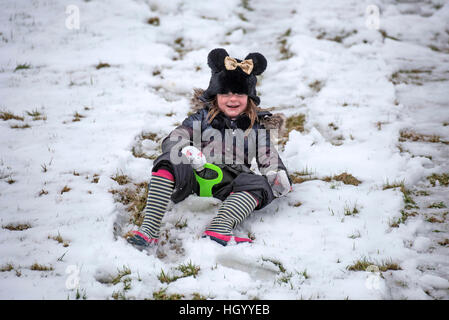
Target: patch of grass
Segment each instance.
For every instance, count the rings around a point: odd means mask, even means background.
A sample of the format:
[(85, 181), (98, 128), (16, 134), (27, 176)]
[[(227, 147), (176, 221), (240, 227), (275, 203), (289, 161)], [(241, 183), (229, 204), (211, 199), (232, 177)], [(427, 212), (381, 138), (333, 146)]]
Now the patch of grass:
[(155, 160), (158, 156), (158, 154), (154, 154), (148, 155), (145, 153), (141, 151), (138, 151), (138, 148), (134, 147), (132, 147), (132, 153), (134, 157), (138, 158), (142, 158), (146, 159)]
[(241, 18), (239, 19), (245, 22), (248, 22), (248, 20), (243, 13), (238, 13), (238, 17)]
[(200, 270), (200, 267), (196, 265), (194, 265), (190, 260), (189, 263), (185, 264), (182, 264), (176, 268), (182, 272), (182, 277), (186, 277), (193, 276), (195, 279), (198, 274)]
[(5, 111), (0, 111), (0, 119), (4, 121), (13, 120), (15, 120), (24, 121), (24, 117), (18, 116), (12, 113), (13, 112)]
[(380, 264), (382, 265), (378, 265), (380, 271), (383, 272), (390, 270), (397, 271), (403, 269), (398, 264), (393, 262), (389, 260), (388, 261), (384, 261)]
[(414, 216), (418, 215), (418, 212), (414, 211), (413, 212), (409, 212), (404, 210), (401, 210), (401, 217), (395, 220), (389, 222), (390, 227), (394, 228), (398, 228), (401, 223), (404, 224), (410, 216), (414, 217)]
[(5, 181), (9, 184), (12, 184), (16, 182), (16, 180), (14, 180), (11, 176)]
[(184, 47), (184, 42), (183, 44), (184, 39), (181, 37), (179, 37), (175, 39), (174, 42), (175, 44), (180, 46), (183, 47)]
[(107, 68), (111, 67), (110, 64), (102, 62), (99, 62), (96, 66), (95, 68), (98, 70), (103, 68)]
[(27, 63), (23, 64), (18, 64), (14, 70), (14, 72), (21, 70), (24, 70), (31, 69), (31, 65)]
[(20, 125), (15, 124), (17, 125), (11, 125), (10, 128), (15, 129), (23, 129), (30, 128), (32, 127), (28, 124)]
[(178, 229), (182, 229), (186, 227), (187, 227), (187, 219), (185, 219), (179, 218), (175, 224), (175, 228)]
[(254, 11), (254, 10), (249, 4), (249, 0), (241, 0), (241, 6), (247, 10), (250, 11)]
[(100, 178), (99, 174), (94, 174), (92, 179), (91, 182), (92, 183), (98, 183)]
[(150, 140), (157, 142), (161, 139), (160, 138), (157, 133), (149, 132), (142, 132), (140, 136), (140, 139), (143, 140), (147, 139)]
[(280, 60), (285, 60), (289, 59), (294, 56), (293, 52), (290, 51), (290, 49), (287, 38), (288, 37), (291, 35), (291, 28), (289, 28), (278, 38), (278, 42), (280, 55)]
[[(9, 263), (6, 264), (0, 267), (0, 272), (6, 272), (15, 271), (15, 275), (18, 277), (22, 276), (21, 275), (21, 271), (20, 270), (15, 268), (13, 264)], [(20, 268), (19, 266), (18, 268)]]
[(111, 177), (112, 180), (116, 181), (119, 185), (123, 185), (127, 184), (131, 182), (130, 178), (127, 175), (116, 173), (116, 175)]
[(128, 297), (127, 299), (125, 290), (121, 290), (117, 291), (114, 291), (112, 294), (112, 298), (115, 300), (128, 300)]
[(414, 194), (417, 196), (429, 196), (430, 194), (431, 193), (425, 190), (417, 190), (419, 191), (415, 191)]
[(83, 290), (81, 291), (78, 289), (77, 289), (75, 297), (77, 301), (78, 300), (81, 299), (86, 300), (87, 298), (87, 294), (85, 289), (81, 289)]
[(407, 70), (399, 70), (395, 72), (391, 75), (389, 80), (395, 85), (402, 84), (402, 83), (407, 84), (412, 84), (420, 86), (423, 85), (423, 76), (424, 74), (429, 75), (432, 73), (432, 70), (422, 69), (411, 69)]
[[(103, 279), (102, 283), (110, 283), (115, 286), (116, 285), (122, 282), (123, 286), (122, 290), (116, 291), (113, 292), (112, 297), (113, 299), (118, 300), (127, 300), (126, 293), (128, 291), (131, 289), (131, 285), (132, 281), (131, 277), (127, 277), (131, 274), (131, 270), (127, 266), (123, 266), (123, 270), (117, 269), (118, 274), (114, 277), (105, 281)], [(140, 276), (139, 277), (139, 281), (141, 281)]]
[(122, 278), (126, 276), (131, 274), (131, 271), (129, 267), (125, 266), (123, 266), (121, 270), (119, 268), (117, 271), (117, 275), (111, 279), (111, 283), (114, 285), (115, 285), (121, 282)]
[(56, 236), (50, 236), (49, 234), (48, 239), (52, 239), (63, 245), (63, 247), (67, 247), (69, 246), (68, 241), (65, 241), (62, 237), (58, 231), (58, 235)]
[(174, 44), (173, 49), (178, 53), (178, 57), (174, 57), (173, 60), (177, 61), (175, 60), (183, 59), (183, 58), (188, 52), (192, 51), (192, 49), (187, 47), (185, 40), (183, 37), (179, 37), (174, 40)]
[(331, 142), (332, 145), (336, 146), (340, 146), (344, 143), (343, 142), (345, 139), (343, 135), (339, 135), (335, 137), (334, 137), (332, 141)]
[(444, 202), (440, 201), (442, 202), (434, 203), (432, 203), (432, 204), (427, 207), (429, 208), (438, 208), (436, 209), (446, 208), (446, 204), (445, 206)]
[(317, 180), (321, 180), (327, 182), (337, 181), (342, 182), (345, 184), (350, 185), (358, 186), (358, 185), (363, 182), (359, 180), (352, 175), (348, 173), (345, 172), (341, 174), (337, 175), (329, 176), (321, 178), (314, 176), (311, 174), (307, 174), (307, 175), (301, 172), (293, 172), (290, 176), (291, 181), (296, 184), (302, 183), (306, 181)]
[(384, 39), (388, 38), (389, 39), (397, 41), (399, 41), (401, 40), (397, 38), (390, 35), (388, 35), (386, 31), (382, 29), (379, 30), (379, 31), (381, 34), (383, 38)]
[(71, 191), (71, 188), (66, 185), (65, 185), (61, 191), (60, 192), (61, 195), (64, 193)]
[(42, 120), (47, 120), (47, 118), (44, 114), (40, 112), (36, 109), (31, 111), (26, 111), (26, 114), (29, 116), (31, 116), (33, 121)]
[(161, 269), (161, 273), (158, 276), (158, 280), (162, 283), (170, 283), (175, 281), (180, 278), (176, 276), (170, 276), (164, 272), (165, 271)]
[(357, 33), (357, 30), (353, 29), (355, 30), (349, 31), (341, 30), (338, 34), (334, 35), (328, 35), (325, 31), (321, 31), (317, 36), (316, 38), (319, 40), (326, 40), (335, 42), (340, 43), (346, 38), (352, 35)]
[(170, 275), (166, 274), (162, 269), (158, 277), (159, 281), (162, 283), (170, 283), (182, 278), (193, 276), (195, 279), (198, 274), (200, 270), (200, 266), (194, 265), (191, 261), (188, 263), (179, 265), (175, 270), (179, 271), (182, 273), (179, 275)]
[(387, 180), (387, 183), (383, 186), (383, 190), (394, 188), (400, 188), (400, 190), (403, 194), (403, 200), (405, 205), (405, 209), (415, 209), (419, 208), (416, 203), (413, 199), (412, 196), (412, 192), (405, 187), (404, 182), (405, 181), (397, 182), (390, 184)]
[(149, 155), (142, 151), (142, 147), (141, 147), (143, 139), (144, 140), (149, 140), (153, 141), (157, 143), (162, 139), (157, 133), (149, 132), (142, 132), (139, 137), (136, 138), (137, 142), (135, 146), (133, 146), (131, 151), (134, 157), (139, 158), (141, 158), (153, 160), (157, 158), (159, 153), (158, 152), (162, 150), (161, 149), (160, 143), (159, 145), (156, 151), (157, 151), (156, 153)]
[(308, 84), (309, 88), (316, 93), (320, 92), (324, 86), (324, 82), (317, 80), (314, 81)]
[(160, 21), (159, 17), (155, 16), (157, 17), (151, 17), (147, 19), (147, 23), (154, 26), (160, 26)]
[(306, 119), (304, 114), (300, 114), (298, 115), (294, 115), (287, 118), (286, 123), (286, 136), (293, 130), (299, 131), (300, 132), (304, 132), (304, 127), (305, 121)]
[(424, 220), (430, 223), (443, 223), (444, 221), (443, 219), (439, 219), (434, 216), (429, 216), (431, 217), (428, 217)]
[(375, 263), (367, 260), (368, 259), (364, 258), (363, 259), (355, 261), (352, 265), (347, 266), (346, 269), (350, 271), (366, 271), (367, 268), (372, 265), (375, 265)]
[(291, 279), (293, 276), (293, 274), (289, 272), (287, 273), (282, 273), (277, 279), (278, 282), (281, 283), (289, 283)]
[(191, 300), (205, 300), (209, 299), (207, 297), (202, 295), (199, 293), (193, 293), (192, 296)]
[(275, 259), (270, 258), (266, 258), (262, 257), (262, 261), (269, 262), (273, 264), (274, 265), (279, 268), (279, 272), (281, 273), (285, 273), (287, 271), (286, 269), (280, 261)]
[(81, 121), (82, 118), (85, 118), (85, 116), (76, 111), (73, 115), (73, 117), (72, 122), (76, 122)]
[(36, 263), (34, 263), (30, 268), (30, 270), (37, 271), (52, 271), (55, 269), (51, 266), (47, 266)]
[(419, 142), (440, 143), (449, 144), (449, 142), (443, 140), (442, 141), (440, 136), (436, 135), (432, 135), (416, 133), (416, 132), (408, 130), (401, 130), (400, 133), (399, 141), (402, 142), (408, 141)]
[(368, 271), (372, 268), (371, 266), (377, 267), (379, 271), (384, 272), (390, 270), (402, 270), (400, 266), (396, 263), (395, 263), (390, 260), (386, 260), (381, 262), (382, 263), (378, 263), (368, 260), (366, 259), (368, 258), (363, 258), (363, 259), (355, 261), (354, 264), (347, 266), (346, 269), (350, 271)]
[(309, 279), (310, 277), (311, 276), (307, 273), (307, 269), (306, 269), (302, 272), (299, 273), (306, 279)]
[(314, 173), (311, 169), (306, 166), (305, 168), (300, 171), (296, 171), (296, 174), (299, 175), (303, 176), (312, 175)]
[(353, 216), (359, 213), (359, 210), (355, 204), (353, 208), (351, 208), (347, 206), (344, 207), (344, 215), (347, 216)]
[(362, 182), (350, 174), (349, 174), (345, 172), (339, 175), (331, 177), (334, 180), (343, 182), (344, 184), (357, 186)]
[(108, 191), (114, 196), (114, 200), (121, 203), (127, 207), (126, 211), (130, 212), (130, 222), (138, 226), (142, 224), (144, 217), (143, 211), (146, 205), (148, 190), (148, 183), (144, 182), (140, 183), (132, 183), (127, 187), (120, 189), (112, 189)]
[(328, 127), (335, 131), (339, 129), (339, 127), (332, 122), (328, 124)]
[(445, 50), (438, 47), (432, 44), (427, 47), (433, 51), (438, 52), (446, 52), (447, 54), (448, 50)]
[(14, 266), (10, 263), (9, 263), (5, 265), (0, 267), (0, 272), (8, 272), (14, 270)]
[(293, 277), (293, 273), (289, 272), (287, 272), (287, 270), (284, 266), (281, 261), (272, 258), (268, 258), (262, 257), (261, 260), (265, 262), (269, 262), (271, 263), (279, 269), (277, 278), (277, 282), (281, 284), (284, 283), (286, 284), (290, 282), (291, 278)]
[(5, 226), (2, 226), (3, 229), (6, 229), (12, 231), (21, 231), (26, 230), (32, 227), (31, 226), (31, 225), (27, 223), (25, 224), (9, 224)]
[(419, 208), (416, 203), (411, 196), (411, 192), (409, 190), (405, 189), (403, 192), (403, 197), (405, 205), (405, 209), (408, 209)]
[(444, 186), (449, 186), (449, 173), (447, 173), (437, 174), (435, 173), (430, 176), (427, 177), (427, 178), (434, 188), (437, 184)]
[(318, 177), (310, 175), (305, 175), (298, 172), (294, 172), (289, 175), (289, 176), (293, 184), (299, 184), (307, 181), (316, 180), (320, 180)]
[(174, 294), (168, 295), (166, 292), (167, 288), (165, 288), (158, 291), (154, 292), (153, 293), (153, 299), (156, 300), (179, 300), (185, 297), (181, 294)]

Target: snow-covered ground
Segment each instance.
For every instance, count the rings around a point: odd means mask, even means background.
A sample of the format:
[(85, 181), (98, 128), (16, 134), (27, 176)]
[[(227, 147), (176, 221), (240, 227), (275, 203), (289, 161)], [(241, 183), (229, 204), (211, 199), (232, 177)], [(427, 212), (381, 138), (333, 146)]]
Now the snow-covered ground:
[[(436, 0), (420, 1), (294, 1), (94, 0), (90, 1), (20, 0), (1, 1), (0, 28), (0, 299), (155, 299), (159, 298), (254, 299), (449, 299), (449, 232), (448, 223), (449, 119), (449, 2)], [(205, 60), (210, 49), (224, 47), (232, 56), (240, 58), (258, 50), (268, 58), (268, 69), (259, 79), (258, 89), (263, 107), (290, 116), (305, 114), (304, 131), (291, 131), (281, 154), (291, 173), (306, 179), (295, 184), (292, 192), (249, 217), (235, 232), (254, 235), (255, 243), (224, 247), (200, 236), (221, 202), (193, 195), (180, 204), (172, 205), (163, 220), (162, 242), (157, 252), (141, 252), (128, 245), (123, 235), (135, 228), (123, 195), (136, 189), (144, 192), (160, 140), (186, 117), (193, 88), (206, 88), (211, 74)], [(343, 173), (350, 174), (362, 183), (349, 185), (334, 178)], [(79, 29), (71, 28), (76, 12), (65, 9), (79, 9)], [(194, 273), (183, 273), (183, 267), (190, 266)], [(163, 275), (179, 279), (164, 280)]]

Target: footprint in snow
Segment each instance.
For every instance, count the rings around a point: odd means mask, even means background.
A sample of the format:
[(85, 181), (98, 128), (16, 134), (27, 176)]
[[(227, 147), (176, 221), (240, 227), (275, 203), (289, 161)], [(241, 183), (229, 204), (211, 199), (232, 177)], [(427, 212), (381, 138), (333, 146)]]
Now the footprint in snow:
[(274, 265), (262, 262), (258, 258), (250, 257), (237, 256), (234, 254), (223, 254), (216, 257), (216, 262), (222, 266), (236, 270), (238, 270), (249, 274), (252, 279), (257, 280), (271, 280), (275, 278), (279, 271)]

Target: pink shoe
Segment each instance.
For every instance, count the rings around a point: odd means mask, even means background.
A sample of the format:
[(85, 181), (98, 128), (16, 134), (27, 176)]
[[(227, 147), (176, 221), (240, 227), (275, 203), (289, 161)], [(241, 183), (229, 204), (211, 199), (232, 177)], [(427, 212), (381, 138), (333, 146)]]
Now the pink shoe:
[(138, 247), (147, 247), (153, 244), (157, 244), (159, 239), (155, 238), (150, 238), (148, 237), (144, 234), (138, 231), (131, 231), (134, 235), (128, 238), (127, 239), (128, 243)]
[(224, 246), (226, 246), (230, 241), (234, 240), (237, 244), (247, 242), (252, 243), (252, 240), (248, 238), (234, 237), (235, 236), (225, 235), (211, 231), (205, 231), (202, 238), (207, 237), (208, 237), (212, 240)]

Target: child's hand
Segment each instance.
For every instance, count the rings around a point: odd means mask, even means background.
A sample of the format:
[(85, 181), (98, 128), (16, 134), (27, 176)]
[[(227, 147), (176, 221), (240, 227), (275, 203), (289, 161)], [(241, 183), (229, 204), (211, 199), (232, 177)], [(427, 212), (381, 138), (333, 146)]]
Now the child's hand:
[(181, 151), (190, 162), (190, 163), (192, 167), (195, 171), (200, 171), (204, 169), (204, 164), (208, 162), (207, 161), (206, 158), (202, 152), (195, 147), (193, 146), (185, 146)]
[(274, 197), (281, 197), (285, 195), (292, 190), (287, 174), (285, 170), (281, 170), (279, 171), (271, 171), (267, 172), (266, 176), (271, 187), (274, 195), (276, 196)]

